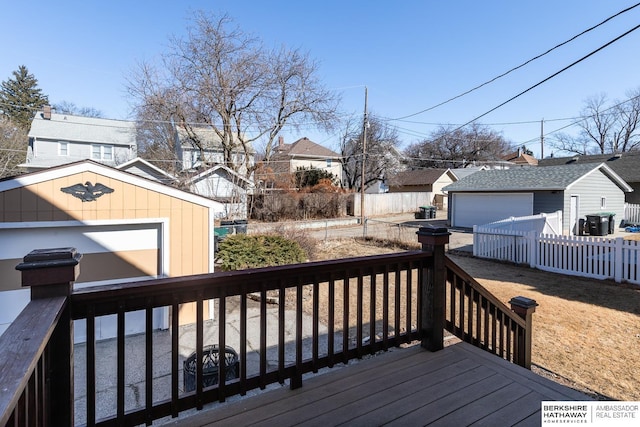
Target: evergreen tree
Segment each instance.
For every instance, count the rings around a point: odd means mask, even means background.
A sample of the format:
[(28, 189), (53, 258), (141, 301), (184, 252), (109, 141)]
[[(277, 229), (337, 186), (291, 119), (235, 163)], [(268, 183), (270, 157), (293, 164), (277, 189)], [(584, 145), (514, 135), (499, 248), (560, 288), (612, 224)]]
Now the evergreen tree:
[(36, 78), (28, 72), (27, 67), (23, 65), (13, 72), (13, 78), (2, 82), (0, 86), (0, 114), (11, 120), (10, 121), (24, 130), (28, 130), (36, 111), (42, 108), (49, 103), (47, 96), (43, 94), (41, 89), (37, 87), (38, 83)]

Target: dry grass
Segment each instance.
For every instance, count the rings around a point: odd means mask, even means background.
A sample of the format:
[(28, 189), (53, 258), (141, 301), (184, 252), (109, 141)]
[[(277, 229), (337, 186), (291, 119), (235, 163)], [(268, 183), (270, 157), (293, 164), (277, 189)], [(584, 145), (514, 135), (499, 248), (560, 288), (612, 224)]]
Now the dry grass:
[[(522, 295), (536, 300), (539, 305), (534, 316), (533, 364), (564, 378), (578, 388), (593, 391), (610, 398), (622, 400), (640, 400), (640, 384), (637, 376), (640, 371), (640, 287), (619, 285), (610, 282), (549, 273), (524, 267), (460, 256), (451, 255), (452, 259), (501, 300), (506, 303), (514, 296)], [(318, 250), (318, 259), (325, 259), (395, 252), (404, 249), (396, 247), (380, 247), (374, 242), (364, 242), (354, 239), (323, 242)]]

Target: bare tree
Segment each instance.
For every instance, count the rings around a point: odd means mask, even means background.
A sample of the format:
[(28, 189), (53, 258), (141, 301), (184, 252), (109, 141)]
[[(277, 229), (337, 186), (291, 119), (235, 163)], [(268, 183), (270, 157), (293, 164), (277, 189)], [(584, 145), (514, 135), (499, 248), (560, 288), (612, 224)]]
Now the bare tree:
[[(397, 171), (401, 166), (401, 154), (397, 148), (400, 142), (396, 129), (390, 126), (375, 115), (369, 115), (367, 122), (367, 137), (366, 146), (364, 183), (365, 189), (377, 180), (385, 178), (390, 173)], [(348, 120), (341, 136), (341, 160), (343, 168), (344, 184), (348, 189), (360, 190), (362, 178), (363, 138), (363, 122), (355, 120)]]
[(405, 151), (410, 167), (417, 168), (431, 167), (436, 168), (463, 167), (468, 164), (499, 159), (510, 150), (511, 144), (499, 133), (483, 125), (475, 123), (463, 128), (441, 127), (432, 133), (429, 138), (409, 146)]
[(7, 118), (0, 116), (0, 178), (15, 175), (21, 172), (17, 166), (26, 160), (28, 141), (27, 132), (22, 128), (14, 124)]
[(580, 127), (580, 133), (576, 136), (572, 136), (565, 133), (560, 134), (550, 141), (551, 146), (562, 151), (581, 155), (615, 153), (626, 152), (636, 149), (640, 143), (640, 133), (638, 129), (640, 122), (640, 89), (627, 92), (628, 100), (623, 102), (614, 102), (614, 106), (608, 106), (608, 100), (606, 95), (602, 94), (590, 97), (585, 102), (585, 106), (581, 112), (583, 119), (576, 124)]
[(237, 28), (230, 28), (233, 22), (228, 16), (216, 17), (199, 11), (194, 18), (186, 39), (171, 38), (169, 52), (164, 55), (161, 69), (155, 69), (148, 64), (142, 64), (129, 81), (128, 91), (137, 101), (137, 114), (142, 121), (156, 120), (172, 123), (186, 133), (188, 139), (202, 155), (212, 141), (203, 140), (201, 129), (212, 131), (222, 148), (224, 164), (235, 171), (243, 169), (249, 174), (253, 168), (253, 143), (264, 142), (266, 160), (270, 159), (276, 137), (285, 125), (294, 127), (311, 122), (326, 130), (333, 129), (339, 97), (323, 87), (317, 76), (319, 66), (300, 50), (284, 48), (269, 51), (256, 39)]
[(78, 107), (75, 103), (68, 101), (63, 101), (53, 105), (53, 107), (57, 113), (63, 114), (97, 118), (103, 118), (104, 116), (102, 112), (92, 107)]

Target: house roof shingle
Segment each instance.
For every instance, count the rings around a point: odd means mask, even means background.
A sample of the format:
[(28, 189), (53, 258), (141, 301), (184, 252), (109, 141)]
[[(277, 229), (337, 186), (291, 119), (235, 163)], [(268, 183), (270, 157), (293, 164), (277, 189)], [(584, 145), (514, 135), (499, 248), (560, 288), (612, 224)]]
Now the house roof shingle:
[(51, 113), (50, 119), (44, 119), (44, 112), (38, 112), (32, 122), (28, 137), (73, 142), (78, 141), (92, 143), (98, 143), (131, 146), (136, 146), (136, 128), (134, 122), (99, 118), (76, 116), (64, 114)]
[(627, 153), (592, 155), (582, 156), (560, 157), (548, 158), (539, 160), (538, 165), (545, 167), (559, 165), (604, 163), (620, 176), (621, 178), (630, 183), (635, 182), (640, 182), (640, 152), (625, 152)]
[(491, 170), (479, 171), (443, 188), (446, 191), (463, 191), (470, 192), (493, 191), (499, 192), (504, 191), (565, 190), (584, 176), (597, 170), (601, 170), (615, 182), (625, 191), (632, 191), (628, 184), (610, 168), (603, 164), (590, 163), (575, 165), (562, 165), (543, 167), (526, 167), (501, 170)]
[(290, 157), (299, 157), (322, 158), (340, 158), (339, 154), (310, 140), (306, 137), (304, 137), (290, 144), (282, 144), (277, 147), (278, 153), (280, 155), (286, 155)]

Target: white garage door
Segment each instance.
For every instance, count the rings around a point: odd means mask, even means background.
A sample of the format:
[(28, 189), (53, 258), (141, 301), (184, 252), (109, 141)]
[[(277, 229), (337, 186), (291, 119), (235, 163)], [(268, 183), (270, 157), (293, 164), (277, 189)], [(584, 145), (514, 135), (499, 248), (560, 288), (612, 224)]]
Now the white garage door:
[(475, 225), (481, 225), (511, 217), (526, 216), (533, 214), (533, 193), (475, 193), (471, 194), (453, 194), (453, 203), (451, 220), (453, 227), (472, 227)]

